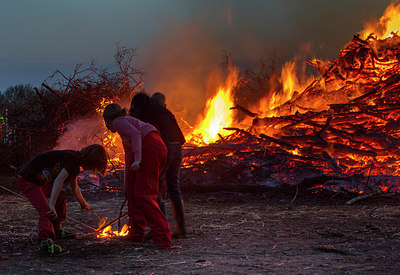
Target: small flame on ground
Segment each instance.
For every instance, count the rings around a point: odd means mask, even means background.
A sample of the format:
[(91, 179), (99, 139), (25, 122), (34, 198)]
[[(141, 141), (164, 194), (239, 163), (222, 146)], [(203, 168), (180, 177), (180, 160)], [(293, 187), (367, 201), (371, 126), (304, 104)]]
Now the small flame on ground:
[(129, 231), (129, 228), (127, 224), (123, 224), (125, 225), (122, 227), (121, 231), (115, 230), (112, 229), (111, 225), (103, 229), (103, 231), (97, 234), (97, 238), (108, 238), (119, 237), (128, 235)]

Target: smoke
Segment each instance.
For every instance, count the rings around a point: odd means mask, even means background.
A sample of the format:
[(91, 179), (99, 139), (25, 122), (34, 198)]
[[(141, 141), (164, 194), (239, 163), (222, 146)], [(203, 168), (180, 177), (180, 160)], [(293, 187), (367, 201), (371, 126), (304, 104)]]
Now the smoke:
[[(310, 0), (294, 1), (290, 0), (268, 1), (234, 1), (187, 1), (181, 0), (181, 7), (184, 11), (181, 17), (161, 16), (153, 20), (163, 28), (150, 44), (138, 49), (138, 58), (142, 64), (140, 70), (145, 72), (145, 87), (148, 93), (161, 92), (166, 95), (167, 105), (176, 115), (178, 119), (182, 117), (193, 127), (196, 123), (199, 115), (203, 114), (207, 99), (215, 93), (219, 85), (224, 83), (227, 70), (226, 56), (230, 56), (233, 64), (243, 71), (249, 68), (257, 70), (261, 60), (268, 60), (278, 74), (287, 62), (293, 60), (299, 65), (299, 80), (307, 79), (305, 62), (317, 58), (325, 60), (335, 60), (340, 50), (359, 32), (363, 29), (363, 25), (380, 17), (384, 9), (390, 4), (391, 0), (367, 0), (363, 1), (351, 0), (326, 1)], [(101, 143), (101, 134), (105, 133), (104, 125), (99, 118), (86, 118), (69, 123), (66, 127), (65, 135), (61, 136), (55, 149), (72, 149), (76, 150), (93, 143)], [(257, 91), (257, 94), (241, 96), (241, 100), (255, 101), (263, 97), (270, 91)], [(186, 126), (182, 121), (178, 121), (182, 128)], [(124, 106), (130, 106), (127, 102)]]
[[(146, 88), (150, 94), (160, 92), (166, 94), (168, 106), (183, 115), (188, 122), (193, 125), (199, 115), (203, 112), (207, 98), (215, 92), (215, 78), (221, 76), (226, 69), (224, 58), (227, 54), (231, 56), (233, 64), (243, 70), (256, 67), (260, 59), (273, 60), (278, 72), (286, 61), (302, 56), (303, 62), (316, 58), (335, 61), (339, 52), (363, 27), (364, 23), (380, 16), (390, 1), (386, 0), (380, 1), (369, 0), (360, 2), (355, 0), (337, 1), (319, 1), (315, 0), (293, 1), (289, 0), (275, 1), (233, 1), (182, 1), (181, 5), (186, 11), (181, 18), (160, 17), (160, 23), (164, 26), (154, 43), (139, 50), (139, 56), (143, 60), (146, 77)], [(303, 45), (308, 45), (308, 51), (302, 51)]]
[(98, 144), (102, 144), (101, 139), (101, 134), (105, 132), (105, 127), (100, 118), (96, 117), (86, 118), (73, 121), (70, 122), (65, 126), (64, 133), (57, 141), (57, 146), (53, 149), (58, 150), (79, 150), (86, 146), (96, 143)]

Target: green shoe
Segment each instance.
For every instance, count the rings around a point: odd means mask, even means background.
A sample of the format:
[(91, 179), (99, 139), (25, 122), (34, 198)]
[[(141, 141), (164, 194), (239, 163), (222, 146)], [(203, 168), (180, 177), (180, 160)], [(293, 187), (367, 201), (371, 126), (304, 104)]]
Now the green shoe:
[(55, 230), (56, 238), (57, 239), (75, 239), (76, 237), (76, 235), (72, 233), (66, 232), (63, 228), (59, 228)]
[(54, 244), (54, 243), (52, 239), (45, 239), (47, 240), (42, 240), (39, 245), (39, 254), (42, 255), (46, 255), (50, 256), (57, 255), (67, 252), (68, 251), (63, 250), (60, 245)]

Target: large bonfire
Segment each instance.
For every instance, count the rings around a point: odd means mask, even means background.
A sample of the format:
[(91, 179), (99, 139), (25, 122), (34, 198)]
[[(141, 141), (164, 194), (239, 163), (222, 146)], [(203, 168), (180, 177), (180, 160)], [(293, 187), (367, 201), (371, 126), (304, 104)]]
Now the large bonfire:
[[(399, 191), (399, 183), (400, 105), (400, 37), (396, 34), (399, 24), (395, 24), (399, 12), (400, 6), (390, 5), (378, 23), (368, 25), (360, 35), (356, 35), (340, 52), (337, 60), (333, 62), (314, 60), (307, 63), (317, 66), (320, 76), (299, 93), (283, 85), (283, 89), (271, 94), (268, 99), (269, 104), (261, 113), (245, 109), (233, 100), (232, 91), (237, 83), (238, 75), (236, 69), (231, 69), (226, 83), (208, 103), (208, 108), (200, 123), (188, 138), (197, 145), (186, 150), (183, 175), (183, 181), (191, 185), (233, 183), (275, 187), (284, 184), (295, 185), (303, 182), (307, 179), (316, 179), (311, 186), (335, 191), (342, 190), (354, 192), (378, 192)], [(244, 128), (242, 123), (232, 122), (230, 112), (241, 112), (252, 119)], [(281, 82), (289, 83), (289, 77)], [(197, 142), (203, 136), (202, 143)]]
[[(319, 76), (301, 82), (296, 75), (295, 62), (289, 62), (284, 65), (279, 79), (280, 85), (265, 91), (265, 96), (261, 96), (256, 105), (244, 107), (235, 95), (244, 89), (251, 90), (252, 80), (240, 75), (238, 68), (228, 66), (226, 79), (207, 102), (204, 114), (200, 117), (199, 122), (186, 136), (188, 141), (186, 145), (181, 180), (183, 186), (212, 186), (217, 189), (222, 185), (236, 186), (251, 185), (261, 187), (295, 186), (311, 179), (311, 187), (334, 191), (343, 190), (357, 193), (398, 191), (400, 186), (399, 146), (400, 84), (400, 38), (397, 34), (400, 5), (391, 4), (380, 20), (369, 24), (342, 49), (334, 62), (315, 60), (306, 62), (318, 68)], [(122, 150), (118, 137), (106, 131), (102, 140), (112, 156), (111, 163), (116, 167), (123, 165)], [(106, 102), (97, 110), (100, 114)]]
[[(301, 83), (296, 76), (294, 62), (288, 62), (282, 69), (279, 88), (266, 92), (266, 96), (259, 99), (257, 106), (252, 106), (256, 111), (245, 108), (235, 101), (235, 91), (248, 88), (252, 81), (239, 76), (239, 70), (232, 65), (228, 66), (226, 81), (217, 90), (214, 96), (207, 101), (204, 114), (199, 118), (199, 122), (187, 135), (181, 180), (182, 186), (216, 190), (221, 189), (255, 191), (277, 190), (282, 192), (296, 187), (296, 195), (299, 190), (338, 192), (373, 195), (400, 192), (400, 38), (397, 34), (397, 23), (400, 6), (389, 5), (379, 22), (368, 24), (363, 32), (355, 36), (340, 52), (337, 60), (333, 62), (314, 60), (307, 62), (318, 68), (319, 78), (308, 78), (308, 84)], [(108, 227), (98, 234), (99, 238), (125, 235), (126, 228), (118, 232)], [(107, 133), (103, 143), (111, 150), (118, 148), (116, 135)], [(111, 151), (111, 164), (123, 164), (120, 152)], [(104, 102), (98, 111), (102, 110), (108, 102)]]

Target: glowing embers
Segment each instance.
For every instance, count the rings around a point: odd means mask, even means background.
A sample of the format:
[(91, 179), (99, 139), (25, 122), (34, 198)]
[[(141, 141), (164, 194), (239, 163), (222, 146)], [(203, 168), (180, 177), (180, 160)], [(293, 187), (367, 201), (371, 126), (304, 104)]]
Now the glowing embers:
[(124, 224), (121, 230), (120, 231), (116, 230), (113, 230), (111, 225), (108, 226), (101, 231), (103, 232), (99, 232), (97, 235), (97, 238), (111, 238), (124, 236), (128, 235), (129, 231), (129, 228), (127, 224)]

